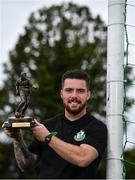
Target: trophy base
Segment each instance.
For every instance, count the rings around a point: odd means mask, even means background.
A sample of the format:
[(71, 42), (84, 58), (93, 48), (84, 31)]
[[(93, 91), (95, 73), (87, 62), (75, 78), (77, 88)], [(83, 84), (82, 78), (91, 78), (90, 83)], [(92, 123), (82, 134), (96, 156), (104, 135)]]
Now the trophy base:
[(35, 126), (35, 122), (33, 118), (31, 117), (18, 117), (20, 118), (14, 117), (9, 117), (8, 120), (3, 123), (2, 127), (5, 128), (31, 128)]

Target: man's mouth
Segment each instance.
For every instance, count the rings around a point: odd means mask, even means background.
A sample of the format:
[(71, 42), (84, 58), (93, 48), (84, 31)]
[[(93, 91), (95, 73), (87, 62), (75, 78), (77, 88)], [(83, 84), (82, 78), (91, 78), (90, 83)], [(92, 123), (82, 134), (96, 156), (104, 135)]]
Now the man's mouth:
[(72, 99), (67, 102), (70, 103), (71, 103), (75, 105), (77, 104), (81, 104), (81, 101), (76, 99)]

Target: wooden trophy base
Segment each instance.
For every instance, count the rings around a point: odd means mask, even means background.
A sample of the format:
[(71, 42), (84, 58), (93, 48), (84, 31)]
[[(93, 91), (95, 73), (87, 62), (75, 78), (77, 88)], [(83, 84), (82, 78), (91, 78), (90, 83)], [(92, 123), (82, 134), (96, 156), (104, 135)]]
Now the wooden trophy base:
[(5, 128), (31, 128), (35, 126), (35, 122), (33, 118), (31, 117), (18, 117), (20, 118), (14, 117), (9, 117), (8, 120), (3, 123), (2, 127)]

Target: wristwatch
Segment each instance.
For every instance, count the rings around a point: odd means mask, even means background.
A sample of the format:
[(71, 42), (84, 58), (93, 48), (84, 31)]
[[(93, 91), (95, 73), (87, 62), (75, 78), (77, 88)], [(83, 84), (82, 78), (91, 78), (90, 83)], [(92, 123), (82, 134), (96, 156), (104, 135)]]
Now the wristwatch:
[(45, 143), (48, 144), (51, 140), (53, 135), (51, 134), (50, 134), (46, 136), (45, 139)]

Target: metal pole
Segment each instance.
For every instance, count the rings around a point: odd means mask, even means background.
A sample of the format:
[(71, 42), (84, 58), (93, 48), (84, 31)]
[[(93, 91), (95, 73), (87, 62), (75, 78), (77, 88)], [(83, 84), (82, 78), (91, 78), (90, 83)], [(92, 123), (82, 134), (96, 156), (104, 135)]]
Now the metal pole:
[(123, 148), (123, 121), (122, 114), (123, 108), (124, 82), (123, 84), (124, 78), (124, 20), (125, 4), (125, 0), (108, 0), (108, 32), (107, 53), (107, 116), (108, 138), (108, 142), (107, 163), (107, 179), (122, 179), (123, 165), (122, 166), (121, 156)]

